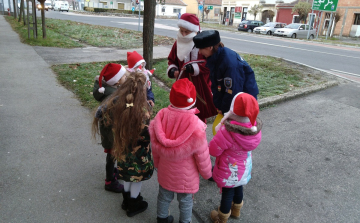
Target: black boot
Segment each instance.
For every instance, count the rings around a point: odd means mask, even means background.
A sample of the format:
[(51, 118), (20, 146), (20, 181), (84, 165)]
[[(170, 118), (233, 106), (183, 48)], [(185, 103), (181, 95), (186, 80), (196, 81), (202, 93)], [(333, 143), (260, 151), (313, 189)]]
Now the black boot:
[(123, 210), (127, 210), (128, 208), (128, 201), (130, 198), (130, 192), (125, 192), (124, 190), (122, 194), (123, 196), (123, 201), (121, 207)]
[(174, 216), (170, 215), (169, 216), (165, 218), (161, 218), (157, 217), (157, 223), (173, 223), (174, 218), (172, 217)]
[(146, 210), (148, 206), (148, 204), (147, 202), (142, 200), (142, 198), (139, 193), (139, 196), (136, 198), (129, 198), (126, 212), (128, 217), (132, 217)]

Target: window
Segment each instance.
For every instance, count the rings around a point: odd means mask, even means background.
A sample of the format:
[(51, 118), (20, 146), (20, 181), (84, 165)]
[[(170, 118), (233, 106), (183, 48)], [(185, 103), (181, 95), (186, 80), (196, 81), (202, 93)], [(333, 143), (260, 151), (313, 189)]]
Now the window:
[(291, 22), (296, 23), (300, 23), (300, 19), (298, 15), (294, 15), (293, 17), (293, 21)]
[(181, 9), (177, 8), (174, 8), (173, 11), (173, 13), (177, 13), (175, 14), (181, 13)]
[(214, 8), (214, 16), (219, 16), (220, 12), (220, 8)]
[(165, 10), (165, 7), (162, 7), (162, 11), (164, 14)]
[(246, 20), (247, 16), (247, 14), (248, 8), (246, 7), (244, 7), (243, 10), (242, 20)]
[(305, 25), (301, 25), (299, 28), (299, 29), (304, 30), (305, 29)]
[(360, 25), (360, 12), (359, 14), (355, 14), (354, 25)]

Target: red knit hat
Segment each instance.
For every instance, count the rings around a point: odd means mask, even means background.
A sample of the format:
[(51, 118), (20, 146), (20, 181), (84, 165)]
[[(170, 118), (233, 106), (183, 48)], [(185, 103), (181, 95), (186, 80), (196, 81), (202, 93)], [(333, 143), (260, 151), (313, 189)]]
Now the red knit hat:
[(237, 94), (236, 94), (233, 99), (230, 107), (230, 111), (224, 114), (224, 116), (221, 121), (215, 129), (218, 131), (225, 120), (229, 118), (231, 114), (235, 114), (235, 115), (243, 117), (247, 117), (252, 125), (251, 129), (252, 133), (257, 131), (257, 127), (255, 125), (256, 119), (259, 113), (259, 106), (257, 100), (251, 95), (247, 93), (241, 92)]
[(108, 85), (115, 85), (123, 76), (126, 72), (126, 70), (122, 65), (113, 63), (110, 63), (106, 65), (105, 66), (102, 70), (99, 77), (99, 87), (98, 91), (101, 93), (104, 93), (106, 88), (102, 87), (102, 81), (103, 77), (105, 81)]
[(191, 31), (196, 32), (200, 31), (200, 25), (199, 20), (195, 15), (188, 13), (183, 13), (177, 23), (178, 27), (182, 27), (186, 29)]
[(174, 107), (181, 109), (189, 109), (195, 104), (196, 100), (196, 91), (195, 87), (192, 82), (191, 82), (186, 78), (178, 80), (172, 85), (172, 87), (170, 93), (170, 102), (173, 106)]
[(144, 59), (140, 54), (135, 51), (131, 52), (127, 52), (127, 59), (128, 67), (129, 69), (133, 69), (137, 67), (143, 63), (147, 64), (146, 63)]

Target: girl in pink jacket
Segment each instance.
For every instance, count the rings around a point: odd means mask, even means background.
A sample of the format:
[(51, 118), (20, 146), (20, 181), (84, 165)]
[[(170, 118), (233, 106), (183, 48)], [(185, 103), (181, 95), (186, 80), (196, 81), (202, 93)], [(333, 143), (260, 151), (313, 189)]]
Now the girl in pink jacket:
[(255, 149), (260, 143), (261, 139), (261, 132), (262, 124), (261, 120), (257, 118), (259, 111), (259, 107), (255, 98), (249, 94), (240, 92), (233, 98), (229, 112), (225, 113), (224, 117), (216, 128), (217, 133), (209, 144), (210, 155), (216, 157), (213, 173), (213, 178), (222, 192), (221, 204), (217, 212), (215, 209), (211, 213), (211, 218), (213, 222), (219, 222), (226, 223), (228, 218), (231, 216), (236, 218), (240, 218), (240, 210), (243, 205), (243, 185), (247, 184), (251, 178), (252, 158), (251, 151)]
[(170, 92), (170, 106), (160, 110), (149, 126), (150, 136), (154, 165), (158, 170), (159, 193), (157, 203), (157, 222), (173, 222), (173, 217), (168, 214), (169, 206), (174, 197), (174, 192), (177, 193), (177, 198), (179, 202), (180, 214), (180, 222), (187, 223), (191, 221), (193, 201), (193, 196), (199, 189), (199, 172), (204, 179), (211, 178), (211, 164), (206, 135), (206, 124), (199, 119), (196, 115), (199, 111), (195, 108), (191, 109), (194, 105), (196, 101), (196, 93), (195, 86), (187, 79), (180, 79), (174, 83)]

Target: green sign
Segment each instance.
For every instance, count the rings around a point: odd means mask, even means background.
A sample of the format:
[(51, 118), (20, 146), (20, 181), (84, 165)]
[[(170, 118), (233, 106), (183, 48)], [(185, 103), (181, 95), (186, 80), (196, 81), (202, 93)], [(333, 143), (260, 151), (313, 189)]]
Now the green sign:
[(312, 9), (314, 10), (325, 11), (329, 11), (333, 12), (336, 11), (338, 2), (338, 0), (314, 0), (313, 2)]
[(213, 6), (207, 6), (208, 11), (209, 10), (213, 10)]
[(241, 19), (241, 12), (235, 12), (235, 19)]

